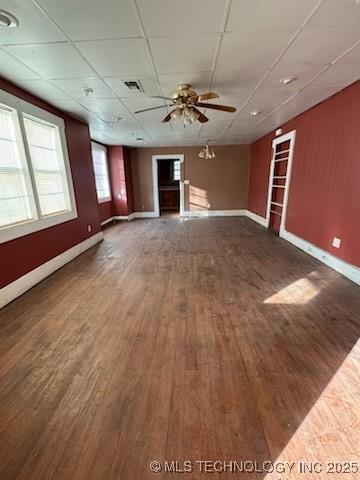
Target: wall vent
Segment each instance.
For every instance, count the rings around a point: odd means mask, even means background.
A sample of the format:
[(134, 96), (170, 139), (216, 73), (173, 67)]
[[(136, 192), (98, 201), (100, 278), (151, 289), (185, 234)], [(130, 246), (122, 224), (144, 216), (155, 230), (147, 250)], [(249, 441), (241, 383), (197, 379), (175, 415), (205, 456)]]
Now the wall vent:
[(124, 81), (124, 83), (129, 90), (135, 91), (144, 92), (144, 90), (140, 82), (141, 81), (136, 80), (134, 81)]

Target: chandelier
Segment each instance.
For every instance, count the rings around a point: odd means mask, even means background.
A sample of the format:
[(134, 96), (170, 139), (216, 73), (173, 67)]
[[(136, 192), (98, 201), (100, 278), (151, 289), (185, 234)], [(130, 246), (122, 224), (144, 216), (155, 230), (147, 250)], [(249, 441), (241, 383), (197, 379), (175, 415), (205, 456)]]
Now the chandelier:
[(206, 159), (211, 159), (216, 157), (215, 153), (212, 147), (209, 146), (207, 141), (207, 143), (206, 144), (200, 152), (198, 156), (201, 158)]
[(175, 120), (178, 120), (183, 122), (184, 127), (191, 124), (196, 121), (199, 117), (200, 113), (196, 111), (190, 106), (183, 106), (185, 107), (178, 108), (174, 110), (171, 114), (171, 118)]

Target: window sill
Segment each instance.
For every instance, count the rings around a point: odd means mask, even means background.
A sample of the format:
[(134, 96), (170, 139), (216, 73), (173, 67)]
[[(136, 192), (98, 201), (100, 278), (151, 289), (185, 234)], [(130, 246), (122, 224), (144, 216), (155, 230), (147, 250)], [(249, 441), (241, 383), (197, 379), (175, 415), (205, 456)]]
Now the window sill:
[(74, 219), (78, 217), (77, 212), (75, 211), (68, 211), (70, 212), (63, 213), (32, 221), (16, 225), (17, 226), (10, 226), (6, 228), (0, 229), (0, 244), (19, 238), (23, 236), (43, 230), (66, 222)]
[(112, 200), (112, 198), (110, 197), (106, 197), (108, 198), (98, 199), (98, 204), (107, 203), (111, 202)]

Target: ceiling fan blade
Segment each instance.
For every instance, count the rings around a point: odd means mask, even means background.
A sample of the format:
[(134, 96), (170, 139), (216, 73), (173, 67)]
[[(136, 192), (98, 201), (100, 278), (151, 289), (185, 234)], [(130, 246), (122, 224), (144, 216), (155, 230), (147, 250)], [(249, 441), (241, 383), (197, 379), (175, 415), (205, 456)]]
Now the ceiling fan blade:
[(150, 96), (150, 98), (155, 98), (168, 100), (173, 101), (173, 99), (169, 97), (161, 96)]
[(208, 93), (201, 94), (198, 96), (198, 100), (201, 101), (208, 100), (212, 99), (219, 98), (219, 97), (220, 96), (213, 92), (206, 92)]
[(195, 105), (199, 107), (212, 109), (229, 112), (236, 112), (236, 108), (234, 107), (221, 105), (196, 102)]
[(144, 109), (134, 112), (136, 114), (149, 111), (162, 108), (165, 108), (171, 105), (160, 105), (162, 106), (147, 108), (148, 109)]
[(170, 121), (171, 119), (171, 114), (176, 110), (172, 110), (170, 113), (163, 118), (162, 123), (166, 123)]
[(198, 112), (199, 116), (197, 120), (201, 123), (205, 123), (209, 121), (209, 119), (196, 108), (194, 106), (193, 109), (197, 114)]

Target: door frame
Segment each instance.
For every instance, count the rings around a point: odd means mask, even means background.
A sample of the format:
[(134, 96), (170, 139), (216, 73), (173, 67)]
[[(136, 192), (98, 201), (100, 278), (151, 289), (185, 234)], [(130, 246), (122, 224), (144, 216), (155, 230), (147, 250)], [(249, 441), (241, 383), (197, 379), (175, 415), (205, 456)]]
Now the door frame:
[(267, 206), (266, 215), (266, 220), (265, 224), (266, 228), (269, 228), (270, 222), (271, 199), (272, 195), (272, 189), (275, 165), (275, 154), (277, 145), (286, 141), (290, 141), (286, 178), (285, 184), (283, 205), (279, 232), (279, 236), (282, 237), (286, 231), (286, 219), (290, 185), (291, 179), (293, 157), (295, 144), (296, 134), (296, 129), (273, 139), (272, 144), (272, 157), (270, 167), (268, 190)]
[(162, 155), (152, 155), (152, 166), (153, 188), (153, 193), (154, 217), (160, 217), (159, 193), (158, 180), (158, 160), (170, 159), (175, 160), (179, 160), (181, 165), (180, 166), (180, 177), (179, 184), (180, 192), (179, 211), (180, 217), (184, 217), (184, 183), (183, 176), (184, 154), (170, 154), (166, 155), (160, 154)]

